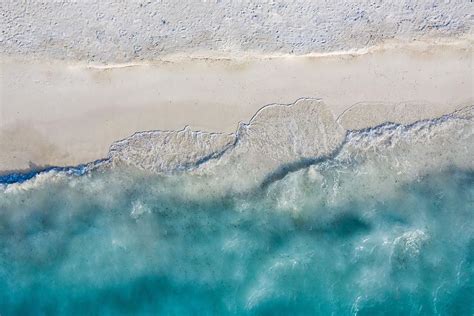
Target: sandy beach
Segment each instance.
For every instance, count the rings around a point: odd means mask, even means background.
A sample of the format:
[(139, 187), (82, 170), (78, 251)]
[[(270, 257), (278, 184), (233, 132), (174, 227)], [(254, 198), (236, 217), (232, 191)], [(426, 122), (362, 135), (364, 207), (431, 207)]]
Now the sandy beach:
[(407, 123), (426, 118), (437, 117), (473, 103), (472, 36), (468, 2), (460, 1), (367, 2), (287, 1), (198, 1), (194, 2), (160, 1), (29, 1), (19, 5), (12, 1), (3, 1), (0, 6), (5, 18), (0, 23), (4, 31), (0, 39), (0, 173), (49, 166), (73, 166), (106, 157), (111, 144), (140, 131), (159, 130), (179, 130), (186, 126), (193, 130), (230, 133), (236, 131), (239, 122), (246, 122), (261, 108), (269, 104), (289, 104), (306, 97), (322, 100), (344, 129), (359, 129), (387, 122)]
[(0, 155), (0, 170), (4, 172), (48, 166), (64, 166), (75, 165), (106, 157), (111, 144), (138, 131), (157, 130), (177, 130), (187, 126), (194, 130), (214, 132), (234, 132), (239, 122), (247, 122), (258, 109), (272, 103), (289, 104), (302, 97), (321, 98), (345, 129), (358, 129), (387, 122), (407, 123), (426, 118), (437, 117), (472, 104), (473, 94), (472, 44), (470, 37), (453, 40), (423, 41), (412, 43), (388, 43), (360, 51), (280, 57), (250, 56), (235, 58), (191, 58), (175, 57), (149, 62), (111, 65), (18, 58), (1, 58), (1, 82), (0, 141), (2, 148)]

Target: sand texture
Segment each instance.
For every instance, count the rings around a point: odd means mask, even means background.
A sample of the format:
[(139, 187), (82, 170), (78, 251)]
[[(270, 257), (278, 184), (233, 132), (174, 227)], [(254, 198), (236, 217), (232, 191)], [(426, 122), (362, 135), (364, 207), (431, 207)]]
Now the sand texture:
[(4, 18), (0, 20), (0, 27), (3, 31), (0, 40), (0, 52), (12, 56), (24, 56), (35, 58), (94, 61), (107, 64), (152, 59), (170, 55), (195, 56), (207, 57), (264, 54), (269, 55), (294, 54), (298, 55), (323, 52), (344, 51), (364, 48), (379, 44), (387, 40), (411, 41), (434, 37), (440, 38), (464, 34), (470, 30), (472, 4), (464, 0), (366, 1), (352, 0), (344, 1), (308, 0), (286, 1), (211, 0), (207, 1), (141, 0), (126, 1), (96, 0), (71, 1), (67, 0), (41, 1), (24, 1), (19, 6), (17, 1), (6, 0), (0, 2), (0, 9)]
[[(440, 1), (226, 1), (58, 1), (1, 1), (0, 74), (0, 173), (49, 166), (72, 166), (107, 157), (112, 143), (126, 139), (137, 132), (174, 131), (201, 137), (210, 133), (236, 133), (240, 122), (247, 123), (258, 110), (270, 104), (291, 104), (302, 98), (320, 99), (343, 130), (356, 130), (391, 122), (407, 124), (424, 119), (438, 117), (473, 104), (472, 38), (469, 2), (460, 0)], [(208, 147), (198, 148), (182, 157), (205, 157), (221, 145), (209, 136)]]
[(237, 130), (239, 122), (247, 122), (263, 106), (274, 103), (289, 104), (300, 98), (308, 97), (322, 100), (344, 129), (359, 129), (389, 122), (410, 123), (421, 119), (440, 116), (472, 104), (473, 88), (471, 39), (462, 39), (454, 41), (424, 42), (409, 44), (383, 45), (358, 54), (331, 54), (320, 56), (292, 56), (275, 58), (201, 59), (180, 58), (129, 65), (98, 67), (88, 63), (42, 62), (8, 58), (2, 60), (1, 82), (0, 141), (2, 148), (0, 155), (0, 171), (26, 169), (37, 166), (62, 166), (75, 165), (106, 157), (112, 143), (141, 131), (166, 130), (182, 130), (185, 126), (194, 131), (231, 133)]

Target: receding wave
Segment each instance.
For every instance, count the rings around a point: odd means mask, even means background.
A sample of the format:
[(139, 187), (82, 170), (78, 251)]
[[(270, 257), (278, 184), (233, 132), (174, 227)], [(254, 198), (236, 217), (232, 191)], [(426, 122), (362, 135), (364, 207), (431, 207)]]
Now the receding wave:
[(143, 132), (113, 144), (106, 159), (78, 168), (52, 169), (1, 187), (0, 198), (0, 313), (5, 314), (259, 314), (355, 314), (428, 314), (473, 315), (472, 299), (474, 274), (474, 176), (471, 156), (474, 152), (472, 107), (440, 118), (419, 121), (406, 125), (390, 123), (361, 130), (345, 130), (320, 101), (304, 99), (291, 106), (266, 106), (247, 124), (241, 124), (235, 134), (215, 134), (192, 131), (188, 128), (174, 132)]

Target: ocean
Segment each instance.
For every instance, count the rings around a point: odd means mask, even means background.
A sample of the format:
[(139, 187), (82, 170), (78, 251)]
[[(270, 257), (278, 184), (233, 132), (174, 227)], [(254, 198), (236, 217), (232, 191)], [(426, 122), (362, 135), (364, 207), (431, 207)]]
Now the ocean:
[[(256, 132), (242, 126), (253, 139), (249, 141), (243, 135), (222, 144), (225, 150), (185, 158), (199, 162), (192, 166), (175, 157), (166, 164), (149, 156), (154, 135), (146, 134), (146, 152), (136, 152), (143, 143), (134, 141), (133, 157), (98, 162), (90, 168), (55, 168), (27, 176), (4, 176), (0, 191), (0, 315), (379, 315), (474, 315), (474, 172), (471, 163), (473, 141), (472, 120), (448, 117), (408, 125), (389, 124), (365, 130), (346, 132), (340, 142), (325, 141), (326, 146), (319, 157), (300, 151), (286, 133), (282, 136), (302, 159), (292, 159), (273, 138), (268, 148), (255, 140)], [(183, 138), (193, 142), (207, 136), (185, 131)], [(260, 150), (260, 163), (252, 150)], [(120, 145), (132, 149), (130, 143)]]

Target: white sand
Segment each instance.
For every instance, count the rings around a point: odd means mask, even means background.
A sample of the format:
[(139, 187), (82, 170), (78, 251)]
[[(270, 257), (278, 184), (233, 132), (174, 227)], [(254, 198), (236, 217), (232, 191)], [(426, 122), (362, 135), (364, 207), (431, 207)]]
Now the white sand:
[(5, 0), (0, 2), (1, 20), (0, 53), (7, 55), (101, 62), (106, 64), (142, 60), (153, 60), (171, 55), (215, 57), (221, 55), (235, 56), (245, 54), (290, 54), (299, 55), (365, 48), (383, 43), (388, 40), (415, 41), (432, 37), (441, 38), (457, 36), (468, 33), (472, 28), (472, 3), (466, 0), (363, 1), (359, 0), (262, 0), (258, 1), (242, 0), (123, 0), (35, 0), (23, 1)]
[[(345, 128), (361, 128), (382, 123), (386, 121), (409, 122), (442, 115), (464, 106), (473, 104), (472, 42), (467, 39), (452, 41), (379, 46), (364, 54), (330, 54), (326, 56), (298, 56), (267, 58), (255, 56), (237, 59), (172, 59), (119, 67), (96, 67), (78, 62), (42, 61), (34, 59), (3, 57), (1, 63), (0, 144), (0, 172), (29, 168), (33, 165), (74, 165), (105, 157), (112, 142), (126, 137), (137, 131), (161, 129), (166, 130), (182, 129), (186, 124), (195, 130), (234, 132), (239, 121), (247, 121), (261, 107), (270, 103), (290, 103), (301, 97), (321, 98)], [(370, 102), (368, 106), (354, 104)], [(358, 107), (366, 109), (357, 112)]]

